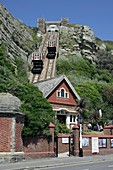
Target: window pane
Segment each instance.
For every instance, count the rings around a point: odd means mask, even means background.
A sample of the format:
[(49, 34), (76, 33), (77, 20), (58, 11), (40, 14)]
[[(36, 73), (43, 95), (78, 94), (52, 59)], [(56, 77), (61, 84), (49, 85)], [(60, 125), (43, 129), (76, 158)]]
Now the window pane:
[(73, 122), (75, 122), (75, 116), (73, 116)]
[(60, 92), (58, 90), (58, 97), (60, 97)]
[(72, 122), (72, 115), (70, 115), (70, 122)]
[(64, 97), (64, 89), (61, 89), (61, 97)]

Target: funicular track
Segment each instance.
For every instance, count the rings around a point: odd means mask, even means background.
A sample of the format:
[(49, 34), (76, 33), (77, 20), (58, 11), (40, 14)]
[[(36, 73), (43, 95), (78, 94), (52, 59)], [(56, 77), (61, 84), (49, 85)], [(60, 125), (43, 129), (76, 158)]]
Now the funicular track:
[[(55, 76), (55, 72), (56, 68), (55, 70), (56, 64), (56, 60), (58, 52), (59, 37), (59, 33), (57, 32), (58, 33), (54, 32), (50, 33), (47, 32), (43, 39), (42, 43), (39, 49), (42, 54), (43, 52), (43, 69), (41, 73), (42, 74), (34, 74), (32, 77), (32, 81), (30, 82), (35, 83), (36, 83), (36, 82), (52, 78)], [(54, 38), (57, 37), (57, 43), (56, 52), (55, 59), (50, 59), (46, 58), (47, 54), (47, 44), (48, 40), (52, 40)]]

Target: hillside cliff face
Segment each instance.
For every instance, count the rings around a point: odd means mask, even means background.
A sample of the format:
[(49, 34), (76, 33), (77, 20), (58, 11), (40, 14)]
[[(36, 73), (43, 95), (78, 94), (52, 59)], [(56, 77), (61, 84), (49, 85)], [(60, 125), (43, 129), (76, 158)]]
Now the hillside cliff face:
[(0, 3), (0, 44), (5, 43), (7, 48), (6, 53), (7, 53), (7, 57), (10, 59), (14, 66), (15, 65), (16, 67), (16, 64), (14, 56), (20, 57), (22, 59), (26, 62), (28, 59), (29, 54), (31, 53), (34, 48), (35, 44), (33, 37), (33, 30), (28, 27), (24, 24), (11, 15), (4, 6)]
[[(5, 43), (7, 47), (7, 54), (13, 65), (16, 65), (14, 56), (16, 55), (17, 56), (23, 59), (26, 63), (29, 62), (30, 64), (29, 55), (31, 54), (35, 47), (38, 41), (37, 32), (38, 29), (35, 29), (35, 34), (33, 28), (28, 27), (24, 24), (11, 15), (4, 6), (0, 3), (0, 41), (1, 43)], [(69, 23), (68, 27), (62, 26), (60, 28), (60, 55), (61, 57), (69, 54), (72, 54), (84, 56), (89, 59), (92, 63), (96, 63), (99, 60), (98, 53), (101, 49), (103, 52), (107, 51), (106, 43), (98, 39), (100, 41), (97, 41), (97, 38), (95, 38), (93, 30), (88, 26), (84, 26), (76, 24), (70, 25)], [(113, 54), (113, 50), (111, 50), (110, 52), (112, 56)]]
[(113, 42), (111, 41), (103, 41), (98, 38), (95, 37), (94, 34), (93, 30), (88, 26), (84, 26), (75, 24), (72, 25), (67, 26), (69, 27), (62, 26), (60, 29), (60, 47), (59, 56), (62, 58), (69, 55), (74, 55), (83, 57), (87, 58), (90, 62), (91, 63), (95, 65), (100, 69), (105, 69), (109, 70), (113, 77), (113, 67), (111, 64), (113, 61)]
[[(84, 56), (94, 63), (95, 63), (97, 59), (97, 55), (98, 51), (102, 50), (105, 51), (107, 50), (106, 44), (102, 41), (98, 39), (94, 36), (94, 32), (93, 31), (89, 26), (85, 26), (74, 24), (71, 26), (70, 24), (69, 27), (67, 27), (62, 26), (60, 29), (60, 34), (61, 32), (60, 39), (60, 51), (61, 55), (66, 55), (71, 54), (80, 55)], [(99, 40), (99, 44), (98, 42)], [(112, 54), (112, 51), (111, 52)]]

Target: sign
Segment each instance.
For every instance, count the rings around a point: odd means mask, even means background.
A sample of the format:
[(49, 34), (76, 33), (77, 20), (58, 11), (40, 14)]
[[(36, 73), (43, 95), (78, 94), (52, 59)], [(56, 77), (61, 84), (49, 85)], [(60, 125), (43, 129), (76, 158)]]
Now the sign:
[(62, 138), (62, 143), (69, 143), (69, 138)]
[(110, 139), (111, 148), (113, 148), (113, 139)]
[(99, 139), (99, 147), (106, 148), (107, 146), (107, 139), (105, 138), (106, 139), (102, 138), (104, 139)]
[(92, 153), (99, 153), (98, 138), (99, 137), (92, 137)]
[(89, 138), (82, 138), (82, 146), (89, 146)]

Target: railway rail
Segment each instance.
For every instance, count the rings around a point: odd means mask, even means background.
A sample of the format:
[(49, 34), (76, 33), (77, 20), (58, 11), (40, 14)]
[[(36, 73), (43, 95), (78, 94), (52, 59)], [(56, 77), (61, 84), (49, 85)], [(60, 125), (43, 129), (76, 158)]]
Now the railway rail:
[[(32, 77), (30, 81), (33, 83), (37, 83), (36, 82), (52, 78), (55, 76), (56, 64), (56, 59), (58, 55), (59, 37), (59, 33), (57, 32), (48, 33), (47, 31), (46, 35), (44, 35), (42, 43), (39, 48), (39, 50), (43, 55), (43, 69), (41, 73), (42, 74), (32, 74)], [(56, 38), (57, 39), (56, 54), (54, 59), (49, 59), (46, 57), (48, 52), (47, 48), (48, 42), (49, 41), (51, 41)]]

